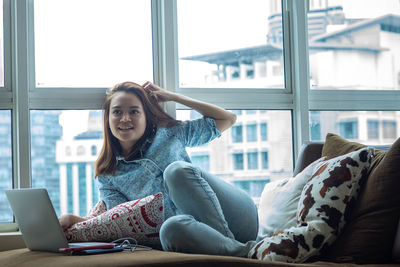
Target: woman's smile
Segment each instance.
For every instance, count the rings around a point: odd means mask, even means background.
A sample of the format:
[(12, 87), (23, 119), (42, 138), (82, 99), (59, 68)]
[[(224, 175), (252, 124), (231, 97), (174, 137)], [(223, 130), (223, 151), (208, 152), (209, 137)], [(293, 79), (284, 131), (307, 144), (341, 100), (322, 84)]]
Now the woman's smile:
[(118, 129), (123, 132), (128, 132), (134, 129), (134, 127), (132, 126), (119, 126)]

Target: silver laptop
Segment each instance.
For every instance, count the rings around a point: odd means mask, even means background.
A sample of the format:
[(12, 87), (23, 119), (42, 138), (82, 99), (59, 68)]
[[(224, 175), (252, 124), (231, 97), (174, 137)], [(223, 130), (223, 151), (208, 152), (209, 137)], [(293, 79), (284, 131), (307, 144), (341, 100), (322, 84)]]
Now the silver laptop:
[(5, 190), (6, 195), (10, 204), (26, 245), (30, 250), (47, 251), (58, 252), (60, 248), (66, 248), (80, 246), (87, 246), (101, 244), (105, 244), (105, 243), (98, 242), (68, 243), (58, 219), (53, 206), (46, 189), (33, 189), (19, 189)]

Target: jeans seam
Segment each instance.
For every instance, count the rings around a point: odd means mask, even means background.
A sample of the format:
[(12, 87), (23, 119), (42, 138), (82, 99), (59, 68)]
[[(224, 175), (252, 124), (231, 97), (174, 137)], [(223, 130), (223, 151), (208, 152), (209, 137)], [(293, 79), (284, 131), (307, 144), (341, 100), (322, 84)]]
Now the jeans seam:
[[(234, 236), (232, 232), (229, 228), (228, 223), (225, 218), (225, 216), (221, 207), (220, 212), (219, 212), (216, 206), (215, 201), (214, 202), (205, 188), (205, 184), (204, 186), (199, 180), (200, 179), (206, 180), (201, 176), (201, 172), (196, 168), (190, 167), (190, 168), (193, 172), (193, 173), (197, 178), (197, 183), (200, 184), (201, 187), (205, 193), (209, 198), (214, 208), (214, 209), (217, 213), (217, 214), (220, 213), (223, 217), (223, 221), (224, 219), (225, 223), (222, 223), (222, 225), (226, 233), (224, 234), (228, 237), (232, 237), (228, 234), (231, 233), (232, 236)], [(216, 194), (213, 190), (214, 194), (214, 197), (218, 199), (216, 196)], [(212, 189), (210, 185), (208, 185), (211, 189)]]

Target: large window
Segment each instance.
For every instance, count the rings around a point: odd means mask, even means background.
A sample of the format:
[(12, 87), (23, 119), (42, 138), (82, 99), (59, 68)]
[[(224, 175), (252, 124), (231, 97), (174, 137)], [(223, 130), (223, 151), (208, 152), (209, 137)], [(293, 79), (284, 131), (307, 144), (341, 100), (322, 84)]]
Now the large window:
[(398, 126), (400, 122), (400, 111), (310, 111), (310, 130), (311, 140), (323, 140), (328, 132), (330, 132), (338, 134), (344, 138), (354, 140), (362, 143), (375, 144), (389, 144), (394, 142), (399, 137)]
[(58, 0), (35, 0), (34, 5), (36, 85), (40, 87), (109, 87), (119, 82), (130, 80), (142, 83), (148, 80), (152, 80), (153, 75), (152, 54), (151, 9), (151, 2), (147, 0)]
[[(193, 164), (198, 166), (222, 179), (239, 187), (248, 192), (253, 199), (257, 202), (261, 194), (263, 186), (270, 181), (277, 180), (291, 175), (293, 164), (292, 144), (290, 131), (291, 125), (291, 113), (287, 111), (268, 110), (268, 113), (263, 110), (244, 110), (239, 113), (236, 109), (237, 121), (235, 125), (223, 132), (221, 137), (216, 139), (204, 146), (187, 148)], [(264, 131), (257, 131), (259, 125), (266, 125), (267, 121), (276, 132), (267, 141), (259, 142)], [(195, 119), (200, 117), (199, 113), (188, 110), (177, 110), (177, 118), (181, 120)], [(243, 123), (251, 127), (246, 127), (247, 135), (252, 137), (244, 142), (237, 142), (236, 138), (238, 129), (242, 129)], [(276, 159), (271, 162), (270, 158)]]
[(231, 1), (227, 0), (205, 0), (201, 1), (193, 0), (177, 0), (177, 8), (179, 68), (180, 87), (217, 87), (230, 88), (234, 87), (245, 88), (284, 88), (282, 21), (282, 12), (280, 6), (272, 3), (276, 1), (254, 0), (250, 2), (246, 0)]
[(101, 111), (91, 110), (80, 111), (76, 110), (59, 111), (51, 110), (33, 110), (30, 115), (31, 119), (31, 155), (32, 177), (32, 187), (41, 187), (47, 189), (57, 214), (73, 213), (84, 217), (98, 200), (98, 190), (93, 176), (94, 172), (94, 163), (102, 146), (103, 139), (102, 130), (102, 115)]
[[(101, 109), (107, 87), (128, 80), (140, 83), (149, 80), (169, 90), (234, 111), (237, 116), (237, 123), (208, 145), (187, 149), (193, 163), (226, 181), (244, 189), (257, 201), (265, 184), (292, 175), (293, 166), (302, 144), (308, 141), (323, 141), (329, 131), (351, 140), (374, 144), (390, 144), (400, 136), (400, 30), (400, 2), (396, 0), (309, 1), (309, 10), (305, 1), (257, 0), (203, 0), (152, 1), (148, 0), (3, 0), (0, 40), (0, 192), (6, 188), (47, 187), (58, 215), (65, 213), (83, 215), (99, 200), (93, 165), (102, 146)], [(168, 102), (164, 106), (168, 113), (182, 120), (199, 117), (179, 104)], [(4, 195), (0, 194), (0, 221), (10, 222), (14, 219)]]
[(383, 0), (378, 3), (372, 0), (362, 1), (324, 1), (310, 0), (310, 10), (308, 17), (308, 31), (309, 45), (310, 83), (312, 89), (334, 89), (363, 90), (367, 89), (384, 90), (400, 89), (399, 85), (400, 57), (400, 6), (398, 1), (390, 0)]

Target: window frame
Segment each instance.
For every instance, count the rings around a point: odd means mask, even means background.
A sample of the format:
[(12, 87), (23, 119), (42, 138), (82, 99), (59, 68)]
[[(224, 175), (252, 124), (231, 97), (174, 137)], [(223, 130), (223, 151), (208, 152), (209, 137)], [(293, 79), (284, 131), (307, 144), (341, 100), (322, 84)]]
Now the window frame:
[[(309, 111), (375, 110), (388, 111), (400, 111), (400, 91), (392, 90), (310, 90), (307, 16), (309, 1), (282, 0), (282, 13), (285, 84), (284, 89), (242, 88), (179, 88), (177, 13), (177, 0), (166, 1), (160, 0), (151, 0), (153, 51), (153, 62), (154, 82), (169, 90), (218, 105), (226, 109), (242, 110), (247, 109), (290, 110), (292, 114), (292, 138), (294, 163), (303, 143), (309, 141)], [(30, 110), (38, 109), (45, 110), (60, 109), (101, 109), (106, 88), (35, 88), (35, 77), (33, 0), (3, 0), (4, 48), (4, 87), (0, 87), (0, 109), (12, 110), (13, 188), (26, 188), (31, 186), (30, 141)], [(174, 117), (177, 109), (188, 109), (186, 107), (172, 103), (165, 103), (165, 110)]]

